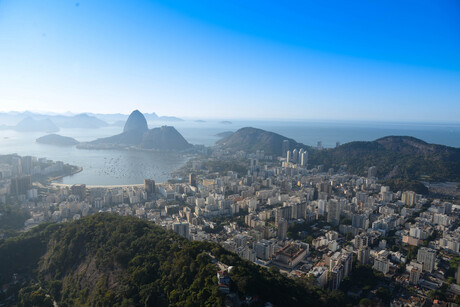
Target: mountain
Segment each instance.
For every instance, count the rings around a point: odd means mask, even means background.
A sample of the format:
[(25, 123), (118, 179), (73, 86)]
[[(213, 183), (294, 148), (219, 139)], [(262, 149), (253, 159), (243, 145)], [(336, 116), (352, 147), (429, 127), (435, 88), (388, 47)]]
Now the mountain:
[[(104, 127), (109, 125), (106, 122), (100, 119), (90, 115), (86, 114), (71, 115), (55, 114), (43, 114), (26, 111), (21, 113), (16, 112), (8, 113), (0, 113), (0, 120), (4, 123), (10, 123), (14, 121), (22, 121), (26, 120), (30, 121), (30, 117), (37, 121), (51, 120), (54, 125), (60, 128), (87, 128), (94, 129)], [(9, 127), (9, 129), (16, 129), (16, 127)]]
[(142, 141), (139, 146), (146, 149), (171, 150), (183, 150), (188, 148), (192, 146), (183, 137), (174, 127), (170, 126), (162, 126), (162, 127), (149, 130), (144, 133)]
[(120, 134), (109, 137), (97, 139), (93, 141), (84, 143), (80, 143), (76, 148), (89, 149), (106, 149), (123, 147), (130, 146), (135, 146), (139, 145), (142, 141), (144, 132), (136, 129), (132, 129), (134, 130), (129, 130), (125, 132), (120, 133)]
[(126, 121), (122, 133), (110, 137), (102, 138), (86, 143), (81, 143), (77, 148), (110, 148), (117, 147), (136, 146), (140, 144), (143, 139), (143, 134), (148, 131), (148, 127), (147, 122), (143, 114), (139, 111), (135, 109), (130, 115)]
[(36, 140), (37, 143), (62, 146), (70, 146), (77, 145), (79, 142), (73, 138), (69, 137), (62, 136), (57, 134), (51, 134), (44, 136), (37, 139)]
[(25, 132), (37, 132), (41, 131), (50, 132), (55, 132), (59, 131), (59, 128), (49, 119), (35, 119), (31, 117), (26, 117), (17, 124), (14, 128), (16, 131)]
[(131, 113), (126, 122), (122, 133), (114, 136), (98, 139), (91, 142), (79, 144), (78, 148), (95, 149), (101, 148), (101, 149), (125, 147), (130, 146), (136, 147), (142, 149), (147, 149), (164, 150), (168, 151), (173, 150), (183, 150), (192, 147), (174, 127), (168, 126), (163, 126), (159, 128), (148, 129), (147, 121), (142, 113), (136, 110)]
[(281, 156), (282, 152), (282, 143), (285, 139), (289, 141), (289, 147), (292, 151), (295, 148), (305, 148), (306, 146), (291, 139), (278, 134), (260, 129), (250, 127), (246, 127), (238, 130), (234, 133), (216, 142), (216, 143), (219, 148), (233, 152), (242, 151), (252, 153), (258, 150), (264, 150), (266, 155), (274, 155)]
[(331, 167), (337, 168), (345, 164), (350, 172), (362, 175), (366, 173), (369, 166), (377, 166), (377, 177), (384, 179), (427, 180), (428, 181), (460, 181), (460, 148), (456, 148), (442, 145), (430, 144), (413, 137), (403, 136), (388, 136), (369, 142), (351, 142), (332, 149), (326, 149), (313, 152), (309, 157), (309, 165), (316, 165), (322, 164), (327, 168)]
[(369, 167), (376, 166), (378, 179), (386, 180), (390, 186), (399, 186), (403, 183), (412, 186), (420, 186), (419, 180), (430, 181), (460, 181), (460, 148), (446, 146), (427, 143), (414, 137), (402, 136), (389, 136), (368, 142), (350, 142), (335, 148), (319, 150), (315, 150), (293, 140), (275, 133), (249, 127), (240, 129), (234, 133), (216, 142), (218, 148), (234, 152), (243, 151), (250, 153), (259, 150), (264, 150), (266, 154), (281, 155), (282, 141), (288, 139), (290, 151), (296, 148), (309, 149), (308, 165), (312, 166), (323, 165), (325, 169), (331, 168), (338, 169), (345, 164), (348, 171), (353, 174), (366, 175)]
[(190, 241), (147, 221), (132, 217), (104, 213), (100, 213), (75, 221), (58, 224), (41, 224), (30, 231), (13, 238), (0, 241), (0, 281), (2, 285), (11, 281), (13, 274), (20, 276), (19, 283), (10, 289), (20, 306), (53, 306), (53, 300), (60, 306), (224, 306), (226, 298), (219, 291), (216, 274), (219, 269), (217, 262), (234, 267), (229, 274), (231, 281), (231, 291), (242, 299), (250, 296), (259, 298), (257, 306), (264, 306), (264, 302), (270, 302), (276, 306), (304, 306), (307, 301), (313, 306), (343, 305), (346, 303), (312, 285), (306, 278), (291, 279), (274, 270), (264, 268), (244, 260), (215, 243)]
[(140, 111), (136, 110), (131, 113), (126, 122), (124, 127), (123, 132), (126, 132), (132, 130), (137, 130), (140, 132), (144, 132), (148, 130), (148, 127), (146, 119), (143, 114)]
[(154, 112), (150, 113), (145, 113), (144, 115), (146, 119), (151, 121), (154, 120), (158, 120), (159, 118), (159, 116)]
[(56, 125), (62, 128), (76, 128), (91, 129), (95, 129), (108, 126), (106, 122), (93, 116), (86, 114), (79, 114), (72, 116), (65, 116), (59, 115), (50, 117)]

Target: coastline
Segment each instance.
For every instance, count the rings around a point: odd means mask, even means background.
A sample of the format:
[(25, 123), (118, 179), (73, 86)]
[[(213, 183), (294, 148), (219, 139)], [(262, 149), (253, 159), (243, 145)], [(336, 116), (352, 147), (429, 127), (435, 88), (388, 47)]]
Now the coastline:
[[(145, 185), (143, 184), (129, 184), (125, 185), (86, 185), (86, 188), (120, 188), (137, 187), (141, 187)], [(71, 187), (75, 184), (70, 184), (56, 183), (54, 182), (50, 185), (57, 187)], [(162, 184), (160, 183), (155, 183), (158, 184)]]
[(78, 166), (74, 166), (76, 167), (76, 170), (72, 172), (70, 173), (72, 174), (66, 175), (61, 175), (56, 177), (50, 178), (49, 179), (52, 184), (53, 182), (54, 181), (59, 180), (65, 177), (74, 175), (79, 173), (83, 171), (83, 167)]

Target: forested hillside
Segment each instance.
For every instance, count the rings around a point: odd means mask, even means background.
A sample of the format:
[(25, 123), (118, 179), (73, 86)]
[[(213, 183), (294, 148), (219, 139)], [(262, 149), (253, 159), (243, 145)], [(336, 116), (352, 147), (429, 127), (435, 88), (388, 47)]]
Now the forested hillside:
[(270, 302), (279, 306), (304, 306), (307, 302), (316, 305), (326, 305), (344, 303), (345, 297), (341, 291), (329, 292), (316, 288), (310, 279), (289, 279), (272, 269), (268, 270), (246, 261), (233, 254), (226, 251), (217, 244), (202, 242), (191, 242), (150, 222), (131, 217), (124, 217), (112, 214), (97, 214), (77, 221), (61, 224), (44, 224), (31, 231), (13, 239), (0, 241), (0, 274), (2, 283), (7, 283), (14, 272), (20, 275), (21, 283), (16, 295), (21, 306), (51, 306), (54, 300), (60, 306), (73, 306), (77, 305), (100, 306), (222, 306), (226, 298), (219, 292), (216, 275), (218, 269), (215, 263), (217, 260), (234, 267), (230, 274), (232, 282), (232, 292), (237, 293), (240, 298), (250, 296), (258, 298), (258, 303)]
[(407, 180), (450, 181), (460, 181), (460, 148), (455, 148), (441, 145), (429, 144), (421, 140), (412, 137), (396, 136), (389, 136), (370, 142), (351, 142), (332, 149), (326, 149), (313, 152), (309, 158), (309, 165), (316, 165), (323, 164), (326, 169), (332, 167), (337, 169), (342, 165), (346, 165), (348, 170), (352, 173), (363, 175), (367, 174), (368, 167), (377, 165), (378, 177), (385, 180), (396, 178)]

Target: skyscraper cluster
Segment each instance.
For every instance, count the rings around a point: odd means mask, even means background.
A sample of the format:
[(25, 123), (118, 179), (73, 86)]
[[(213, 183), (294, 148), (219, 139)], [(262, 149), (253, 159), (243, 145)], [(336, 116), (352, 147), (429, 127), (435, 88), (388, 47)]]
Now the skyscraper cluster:
[(298, 150), (296, 149), (295, 149), (291, 151), (288, 150), (286, 153), (286, 160), (287, 164), (292, 163), (290, 164), (295, 164), (303, 167), (307, 167), (308, 159), (308, 152), (302, 148)]

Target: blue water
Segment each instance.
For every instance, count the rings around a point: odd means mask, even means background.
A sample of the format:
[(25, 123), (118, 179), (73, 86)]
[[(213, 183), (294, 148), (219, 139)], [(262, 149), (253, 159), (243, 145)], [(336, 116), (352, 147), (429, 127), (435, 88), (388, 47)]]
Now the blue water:
[[(390, 135), (412, 136), (428, 142), (456, 147), (460, 147), (460, 124), (389, 123), (380, 122), (292, 121), (232, 121), (229, 125), (216, 121), (197, 122), (189, 120), (181, 122), (149, 122), (149, 128), (157, 127), (164, 124), (174, 126), (190, 143), (211, 146), (219, 139), (215, 134), (226, 131), (235, 131), (240, 128), (249, 126), (275, 132), (310, 146), (316, 146), (318, 141), (322, 141), (323, 147), (334, 147), (337, 141), (342, 144), (352, 141), (369, 141)], [(188, 158), (178, 155), (151, 152), (108, 150), (81, 150), (74, 147), (62, 147), (39, 144), (34, 141), (47, 133), (22, 133), (9, 130), (0, 130), (0, 154), (17, 153), (21, 155), (30, 155), (38, 157), (46, 157), (51, 160), (60, 161), (83, 167), (83, 171), (73, 176), (64, 178), (61, 182), (69, 184), (83, 183), (93, 185), (140, 184), (146, 178), (152, 178), (160, 182), (164, 182), (170, 177), (170, 173), (184, 164)], [(122, 127), (107, 127), (95, 130), (79, 129), (62, 129), (59, 134), (76, 138), (79, 141), (89, 141), (98, 138), (110, 136), (121, 132)]]
[[(60, 182), (67, 184), (75, 184), (84, 183), (90, 185), (122, 185), (143, 183), (144, 179), (151, 178), (159, 182), (166, 182), (170, 177), (170, 173), (184, 164), (187, 158), (177, 154), (155, 152), (116, 150), (80, 150), (73, 146), (69, 147), (55, 146), (36, 143), (35, 140), (47, 133), (22, 133), (10, 130), (2, 130), (0, 134), (0, 154), (16, 153), (20, 155), (29, 155), (37, 157), (45, 157), (51, 160), (63, 162), (83, 167), (83, 171), (74, 175), (63, 178)], [(66, 136), (73, 137), (79, 141), (88, 141), (120, 133), (123, 128), (117, 127), (108, 127), (95, 130), (81, 129), (63, 129), (57, 133)]]

